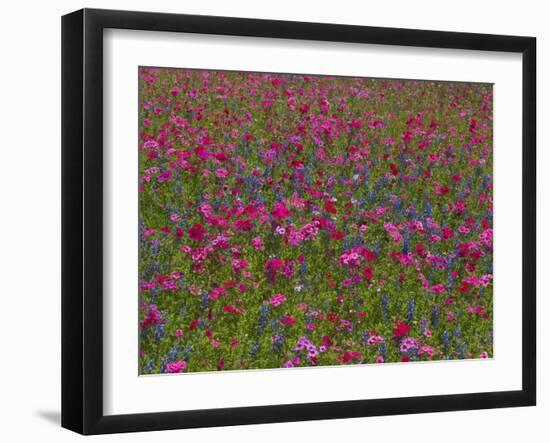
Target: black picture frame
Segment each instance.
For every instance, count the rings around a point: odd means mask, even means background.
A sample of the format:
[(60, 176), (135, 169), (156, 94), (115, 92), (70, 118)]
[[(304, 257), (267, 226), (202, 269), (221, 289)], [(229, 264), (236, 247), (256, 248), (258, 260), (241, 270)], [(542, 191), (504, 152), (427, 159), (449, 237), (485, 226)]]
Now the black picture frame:
[[(64, 16), (62, 20), (62, 426), (82, 434), (95, 434), (264, 423), (494, 408), (536, 405), (536, 38), (524, 37), (386, 28), (158, 13), (83, 9)], [(505, 52), (522, 54), (523, 78), (522, 117), (523, 190), (522, 225), (522, 390), (513, 391), (329, 402), (121, 415), (103, 415), (103, 301), (102, 297), (103, 235), (103, 147), (103, 30), (108, 28), (309, 40)]]

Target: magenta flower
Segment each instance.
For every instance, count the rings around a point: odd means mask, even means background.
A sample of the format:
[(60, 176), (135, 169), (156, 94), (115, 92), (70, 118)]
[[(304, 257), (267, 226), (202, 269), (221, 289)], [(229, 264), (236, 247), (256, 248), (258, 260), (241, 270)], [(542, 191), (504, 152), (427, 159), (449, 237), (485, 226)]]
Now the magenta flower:
[(445, 292), (445, 288), (443, 284), (437, 284), (433, 286), (431, 286), (428, 290), (428, 291), (433, 293), (440, 294)]
[(258, 250), (262, 250), (264, 246), (264, 245), (263, 241), (261, 237), (254, 237), (252, 240), (252, 244), (255, 249)]
[(283, 201), (278, 203), (276, 203), (274, 208), (272, 212), (271, 211), (272, 216), (276, 219), (284, 219), (289, 217), (290, 216), (290, 212)]
[(187, 364), (184, 360), (178, 360), (180, 361), (171, 362), (166, 365), (167, 372), (170, 373), (179, 373), (183, 372), (186, 368)]
[(275, 307), (277, 307), (284, 303), (286, 301), (286, 297), (282, 294), (278, 293), (271, 297), (269, 301), (269, 304)]

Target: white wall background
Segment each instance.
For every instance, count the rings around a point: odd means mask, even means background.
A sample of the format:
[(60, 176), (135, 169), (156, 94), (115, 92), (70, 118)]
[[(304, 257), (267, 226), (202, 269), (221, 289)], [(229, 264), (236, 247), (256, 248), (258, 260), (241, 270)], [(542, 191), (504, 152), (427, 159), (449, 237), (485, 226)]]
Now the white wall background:
[(542, 112), (550, 106), (550, 93), (542, 84), (543, 75), (550, 71), (550, 29), (547, 25), (548, 11), (544, 2), (535, 0), (487, 2), (465, 0), (449, 3), (433, 0), (373, 2), (345, 0), (317, 0), (311, 1), (279, 0), (275, 2), (224, 0), (202, 0), (198, 2), (172, 2), (165, 0), (62, 1), (38, 2), (20, 0), (4, 2), (2, 6), (0, 88), (0, 363), (0, 438), (8, 442), (31, 441), (75, 442), (84, 438), (59, 427), (60, 401), (60, 15), (85, 6), (89, 7), (235, 16), (335, 23), (537, 36), (538, 40), (539, 256), (539, 347), (538, 407), (280, 424), (94, 437), (94, 441), (170, 442), (175, 441), (273, 442), (303, 440), (321, 442), (352, 440), (430, 442), (434, 441), (462, 442), (466, 439), (477, 441), (545, 441), (550, 430), (550, 384), (546, 377), (550, 370), (550, 329), (543, 314), (550, 305), (544, 296), (550, 288), (550, 281), (541, 277), (550, 262), (542, 253), (549, 246), (550, 237), (541, 227), (549, 221), (550, 199), (540, 197), (550, 195), (549, 181), (543, 177), (543, 171), (550, 173), (549, 155), (543, 155), (544, 124), (550, 117)]

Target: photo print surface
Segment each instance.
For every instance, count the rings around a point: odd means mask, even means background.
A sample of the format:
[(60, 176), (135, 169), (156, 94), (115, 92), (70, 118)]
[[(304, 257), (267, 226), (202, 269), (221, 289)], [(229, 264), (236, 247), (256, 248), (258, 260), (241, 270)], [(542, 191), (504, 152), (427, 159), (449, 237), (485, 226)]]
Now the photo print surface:
[(139, 67), (139, 325), (139, 369), (140, 375), (237, 370), (422, 362), (493, 358), (493, 88), (492, 84), (145, 67)]

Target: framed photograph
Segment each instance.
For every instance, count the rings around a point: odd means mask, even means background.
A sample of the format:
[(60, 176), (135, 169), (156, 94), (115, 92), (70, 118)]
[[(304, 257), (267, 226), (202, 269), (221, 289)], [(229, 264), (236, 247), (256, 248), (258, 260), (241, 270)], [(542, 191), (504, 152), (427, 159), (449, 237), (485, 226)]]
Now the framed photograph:
[(536, 405), (536, 277), (535, 38), (236, 18), (84, 9), (62, 17), (62, 426), (83, 434), (94, 434)]

